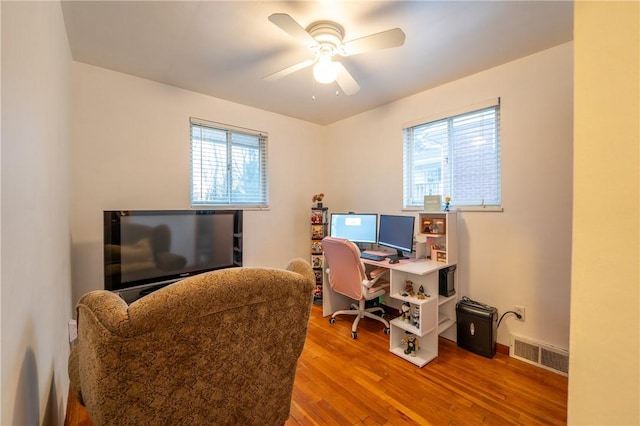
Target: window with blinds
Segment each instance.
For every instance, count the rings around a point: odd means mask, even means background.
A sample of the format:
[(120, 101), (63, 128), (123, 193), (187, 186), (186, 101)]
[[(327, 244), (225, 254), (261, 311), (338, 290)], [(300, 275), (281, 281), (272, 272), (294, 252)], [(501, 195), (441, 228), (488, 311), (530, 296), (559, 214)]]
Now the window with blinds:
[(403, 202), (405, 208), (424, 206), (424, 196), (431, 195), (451, 196), (451, 205), (460, 208), (471, 207), (501, 207), (501, 158), (500, 135), (500, 106), (498, 101), (495, 105), (409, 127), (403, 128), (403, 151), (404, 165), (403, 188)]
[(191, 205), (195, 207), (203, 206), (244, 207), (268, 207), (267, 135), (262, 132), (228, 126), (191, 118)]

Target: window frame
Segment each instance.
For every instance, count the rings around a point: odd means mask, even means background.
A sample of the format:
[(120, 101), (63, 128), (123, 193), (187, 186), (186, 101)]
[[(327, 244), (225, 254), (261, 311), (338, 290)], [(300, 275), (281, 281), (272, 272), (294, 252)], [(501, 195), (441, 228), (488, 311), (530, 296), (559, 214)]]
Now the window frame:
[[(424, 210), (424, 200), (418, 201), (417, 197), (411, 193), (416, 184), (415, 179), (416, 161), (414, 147), (415, 141), (413, 133), (416, 129), (438, 124), (446, 126), (446, 153), (421, 158), (422, 166), (426, 173), (429, 164), (434, 163), (438, 187), (446, 186), (442, 175), (448, 175), (450, 181), (448, 188), (436, 189), (443, 194), (427, 192), (430, 185), (429, 180), (425, 178), (423, 195), (440, 195), (444, 205), (444, 197), (451, 195), (455, 192), (454, 186), (457, 176), (453, 170), (455, 163), (468, 147), (453, 152), (451, 126), (454, 121), (479, 114), (486, 110), (493, 110), (495, 117), (492, 142), (495, 146), (493, 152), (495, 167), (493, 174), (490, 174), (490, 178), (497, 182), (494, 187), (497, 199), (486, 202), (470, 203), (461, 203), (452, 196), (450, 204), (450, 209), (466, 211), (503, 211), (502, 184), (501, 107), (500, 98), (495, 98), (486, 101), (411, 122), (402, 125), (403, 143), (403, 210)], [(486, 187), (492, 187), (488, 183)]]
[[(190, 152), (190, 204), (192, 208), (204, 208), (209, 207), (235, 209), (269, 209), (269, 178), (268, 155), (268, 133), (261, 131), (234, 126), (191, 117), (189, 128)], [(223, 170), (213, 179), (222, 179), (224, 184), (223, 195), (217, 199), (204, 196), (196, 197), (196, 193), (203, 191), (201, 186), (199, 191), (196, 187), (196, 180), (203, 180), (203, 143), (202, 132), (206, 129), (224, 134), (224, 142), (211, 140), (210, 143), (225, 144), (221, 151), (225, 156), (225, 161), (219, 160), (217, 166), (223, 166)], [(234, 189), (239, 180), (234, 177), (242, 178), (233, 172), (243, 168), (244, 164), (238, 163), (239, 159), (235, 157), (240, 149), (246, 152), (250, 146), (252, 138), (255, 138), (259, 178), (257, 194), (244, 202), (241, 197), (235, 196)], [(201, 133), (199, 139), (194, 136), (194, 130)], [(199, 148), (200, 154), (196, 152)], [(195, 169), (200, 168), (200, 172)], [(199, 141), (200, 145), (196, 146)]]

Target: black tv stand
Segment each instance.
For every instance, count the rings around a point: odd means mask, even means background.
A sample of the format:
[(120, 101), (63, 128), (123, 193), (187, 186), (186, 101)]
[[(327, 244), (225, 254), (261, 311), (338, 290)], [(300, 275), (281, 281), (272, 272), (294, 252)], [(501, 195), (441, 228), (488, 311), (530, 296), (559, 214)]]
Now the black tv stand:
[(164, 287), (172, 283), (173, 282), (169, 282), (165, 283), (145, 288), (139, 291), (139, 297), (143, 297)]

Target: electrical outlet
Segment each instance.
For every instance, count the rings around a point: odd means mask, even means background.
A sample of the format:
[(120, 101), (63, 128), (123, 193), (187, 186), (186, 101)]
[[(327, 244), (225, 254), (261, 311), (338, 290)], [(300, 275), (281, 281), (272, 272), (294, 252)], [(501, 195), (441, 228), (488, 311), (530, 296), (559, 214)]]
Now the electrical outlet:
[(78, 335), (77, 332), (77, 321), (73, 319), (70, 319), (68, 323), (69, 339), (69, 343), (71, 343), (75, 340), (76, 340)]
[(516, 305), (514, 308), (514, 310), (518, 315), (519, 313), (520, 317), (516, 316), (516, 319), (523, 322), (525, 321), (525, 307)]

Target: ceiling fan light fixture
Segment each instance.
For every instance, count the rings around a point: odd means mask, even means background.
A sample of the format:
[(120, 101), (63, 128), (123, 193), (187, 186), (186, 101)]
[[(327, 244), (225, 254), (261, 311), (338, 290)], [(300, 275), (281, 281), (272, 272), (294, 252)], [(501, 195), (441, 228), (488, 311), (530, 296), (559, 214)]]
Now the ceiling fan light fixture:
[(333, 62), (330, 57), (326, 56), (321, 56), (316, 64), (313, 69), (313, 72), (315, 80), (320, 83), (327, 84), (335, 81), (337, 77), (338, 69), (337, 63)]
[(358, 55), (366, 52), (400, 46), (404, 44), (405, 34), (400, 28), (396, 28), (372, 34), (345, 42), (343, 40), (345, 33), (342, 26), (332, 21), (314, 21), (306, 29), (288, 14), (282, 13), (275, 13), (269, 16), (269, 20), (274, 24), (307, 47), (313, 53), (314, 58), (295, 64), (263, 78), (265, 80), (272, 80), (283, 77), (302, 69), (313, 66), (314, 81), (324, 84), (335, 82), (345, 95), (353, 95), (360, 90), (359, 84), (341, 62), (335, 62), (331, 60), (335, 55), (346, 56)]

